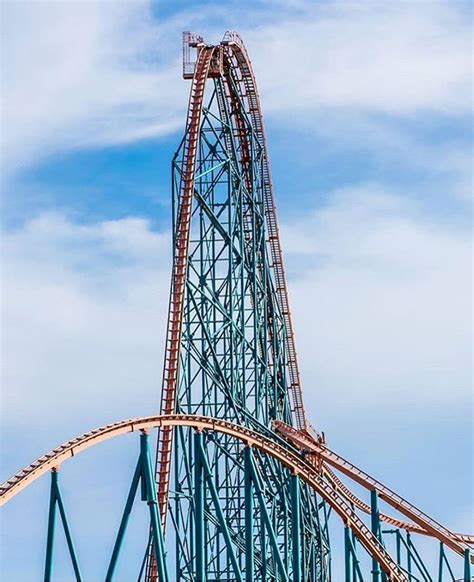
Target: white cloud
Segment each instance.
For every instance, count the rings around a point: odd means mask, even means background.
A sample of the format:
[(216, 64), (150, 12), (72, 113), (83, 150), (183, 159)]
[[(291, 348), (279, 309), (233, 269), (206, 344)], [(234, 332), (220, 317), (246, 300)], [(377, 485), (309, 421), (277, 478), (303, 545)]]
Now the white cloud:
[(85, 225), (77, 223), (59, 214), (45, 214), (27, 223), (19, 230), (5, 235), (3, 269), (3, 309), (2, 324), (4, 344), (4, 391), (3, 414), (14, 422), (34, 420), (35, 426), (51, 422), (59, 406), (64, 417), (60, 424), (81, 417), (81, 426), (123, 415), (140, 414), (158, 404), (161, 379), (161, 352), (164, 339), (169, 276), (168, 263), (170, 243), (168, 234), (154, 233), (145, 220), (134, 218)]
[(316, 419), (326, 417), (316, 409), (322, 407), (327, 413), (342, 404), (350, 410), (380, 405), (391, 410), (422, 409), (444, 409), (445, 415), (459, 410), (462, 402), (468, 403), (471, 396), (471, 377), (472, 243), (469, 231), (434, 223), (421, 216), (415, 204), (392, 193), (385, 193), (382, 187), (372, 185), (335, 193), (328, 204), (307, 217), (283, 226), (283, 243), (290, 268), (291, 296), (298, 335), (297, 339), (306, 388), (306, 400)]
[[(232, 7), (210, 6), (178, 12), (163, 18), (151, 14), (152, 5), (145, 0), (132, 2), (11, 2), (3, 5), (3, 124), (4, 168), (13, 171), (50, 155), (73, 148), (118, 143), (169, 133), (183, 126), (188, 86), (180, 77), (180, 31), (186, 28), (202, 30), (211, 42), (217, 41), (228, 25), (238, 24), (253, 60), (262, 94), (264, 110), (290, 123), (302, 120), (324, 131), (328, 111), (342, 111), (411, 117), (422, 112), (451, 115), (470, 112), (471, 69), (469, 55), (470, 29), (464, 6), (448, 2), (378, 3), (376, 11), (370, 3), (327, 3), (297, 2), (292, 11), (277, 3), (278, 11), (269, 10), (269, 4), (250, 6), (247, 20)], [(333, 141), (348, 139), (341, 130), (330, 136)]]
[(426, 2), (359, 2), (307, 3), (304, 9), (283, 21), (250, 29), (245, 34), (255, 66), (267, 111), (283, 111), (295, 119), (323, 109), (354, 109), (369, 112), (410, 116), (421, 112), (451, 114), (469, 113), (471, 92), (470, 19), (466, 17), (467, 8), (460, 3), (430, 1)]
[[(469, 315), (471, 308), (470, 235), (425, 221), (412, 204), (373, 185), (334, 194), (329, 204), (303, 219), (281, 226), (308, 406), (335, 409), (341, 401), (352, 406), (381, 405), (394, 407), (407, 405), (455, 408), (469, 397), (471, 333)], [(39, 406), (46, 415), (58, 395), (67, 389), (69, 406), (78, 411), (91, 396), (100, 408), (123, 403), (114, 412), (126, 415), (132, 394), (135, 409), (158, 398), (161, 370), (160, 353), (164, 337), (167, 302), (169, 234), (153, 232), (146, 220), (134, 218), (83, 225), (57, 213), (40, 216), (6, 235), (4, 247), (4, 312), (3, 323), (7, 369), (5, 404), (13, 418), (36, 413)]]
[(154, 22), (147, 1), (132, 2), (28, 2), (8, 3), (2, 7), (4, 23), (3, 56), (3, 123), (2, 138), (6, 155), (4, 165), (10, 171), (64, 149), (121, 142), (170, 132), (183, 125), (187, 86), (180, 80), (179, 37), (174, 52), (167, 49), (158, 26)]

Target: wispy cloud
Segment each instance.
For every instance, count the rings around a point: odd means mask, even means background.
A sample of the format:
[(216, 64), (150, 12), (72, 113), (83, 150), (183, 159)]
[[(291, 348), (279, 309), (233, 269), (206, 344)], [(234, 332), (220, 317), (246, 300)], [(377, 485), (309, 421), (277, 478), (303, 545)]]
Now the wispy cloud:
[[(2, 324), (4, 339), (4, 385), (9, 389), (4, 393), (3, 412), (5, 418), (31, 420), (37, 425), (50, 422), (50, 414), (60, 402), (66, 424), (72, 421), (79, 409), (84, 413), (81, 424), (92, 422), (102, 423), (106, 416), (113, 417), (153, 409), (158, 401), (161, 371), (161, 349), (164, 338), (169, 276), (169, 235), (152, 231), (146, 220), (134, 218), (88, 224), (77, 223), (58, 213), (48, 213), (28, 222), (20, 229), (4, 237)], [(131, 404), (132, 393), (137, 396)], [(99, 411), (96, 418), (92, 410)]]
[(337, 400), (352, 408), (366, 407), (370, 401), (393, 411), (411, 406), (413, 415), (418, 408), (455, 410), (461, 402), (470, 400), (471, 302), (471, 235), (468, 229), (453, 228), (426, 218), (418, 205), (378, 185), (366, 185), (334, 193), (327, 205), (314, 211), (312, 215), (283, 226), (284, 247), (288, 255), (294, 308), (302, 363), (307, 381), (316, 386), (314, 399), (308, 392), (307, 400), (317, 419), (319, 406), (333, 410)]
[(2, 140), (5, 153), (4, 168), (11, 171), (71, 148), (118, 143), (170, 132), (182, 126), (187, 87), (179, 79), (179, 36), (174, 59), (168, 50), (162, 50), (160, 29), (153, 20), (148, 2), (138, 1), (133, 3), (113, 2), (47, 2), (43, 3), (29, 2), (8, 3), (2, 7), (4, 23), (3, 58), (3, 123)]
[[(328, 3), (296, 2), (290, 11), (280, 5), (277, 13), (267, 4), (248, 5), (253, 22), (242, 20), (240, 10), (234, 5), (220, 7), (213, 4), (162, 17), (159, 7), (152, 14), (152, 4), (140, 0), (133, 2), (6, 3), (3, 7), (3, 126), (4, 168), (11, 171), (70, 148), (120, 143), (169, 133), (182, 126), (188, 87), (180, 78), (180, 33), (183, 28), (198, 28), (215, 42), (227, 27), (238, 26), (246, 41), (256, 69), (266, 112), (288, 122), (304, 122), (324, 132), (328, 110), (412, 117), (424, 113), (458, 115), (468, 113), (471, 78), (469, 53), (470, 33), (466, 7), (463, 3), (433, 2), (378, 3), (376, 10), (368, 3)], [(337, 141), (345, 137), (339, 130), (331, 139)]]
[[(353, 406), (370, 403), (394, 408), (411, 403), (414, 412), (420, 406), (456, 406), (469, 399), (470, 308), (471, 294), (470, 273), (471, 235), (422, 218), (415, 204), (375, 185), (334, 193), (327, 205), (292, 223), (283, 223), (282, 230), (302, 364), (306, 380), (308, 406), (334, 408), (341, 399)], [(4, 289), (4, 326), (9, 377), (6, 404), (23, 410), (31, 408), (37, 386), (49, 386), (35, 405), (49, 408), (48, 398), (55, 398), (60, 388), (72, 382), (67, 400), (78, 410), (88, 386), (103, 405), (112, 393), (129, 394), (131, 378), (140, 378), (144, 397), (159, 390), (159, 352), (164, 333), (167, 306), (169, 235), (153, 231), (147, 221), (137, 218), (82, 224), (55, 212), (40, 216), (5, 236)], [(104, 384), (100, 394), (95, 393), (98, 385)], [(312, 384), (318, 385), (313, 399)]]
[(287, 111), (295, 117), (322, 109), (356, 109), (368, 112), (410, 116), (418, 113), (429, 112), (450, 115), (470, 112), (471, 76), (469, 7), (460, 2), (428, 2), (380, 2), (376, 4), (364, 2), (305, 3), (301, 11), (281, 22), (265, 25), (251, 29), (245, 35), (253, 56), (267, 110)]

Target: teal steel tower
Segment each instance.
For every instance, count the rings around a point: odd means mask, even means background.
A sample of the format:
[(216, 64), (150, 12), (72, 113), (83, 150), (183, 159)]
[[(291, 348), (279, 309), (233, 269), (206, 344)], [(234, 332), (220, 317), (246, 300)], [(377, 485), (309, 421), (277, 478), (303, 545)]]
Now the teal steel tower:
[[(219, 46), (206, 46), (199, 36), (184, 33), (184, 76), (193, 79), (186, 131), (172, 162), (174, 258), (161, 414), (184, 413), (228, 420), (263, 433), (278, 442), (283, 439), (271, 426), (274, 419), (302, 429), (305, 425), (292, 327), (279, 242), (262, 117), (250, 63), (239, 38), (228, 34)], [(160, 430), (157, 463), (158, 494), (169, 506), (161, 509), (168, 536), (175, 538), (175, 579), (182, 581), (267, 580), (324, 581), (328, 579), (329, 545), (325, 523), (326, 506), (317, 494), (268, 455), (250, 450), (239, 440), (207, 431), (197, 434), (188, 427)], [(149, 578), (153, 580), (153, 560), (150, 556)], [(191, 50), (195, 49), (196, 61), (191, 61)]]

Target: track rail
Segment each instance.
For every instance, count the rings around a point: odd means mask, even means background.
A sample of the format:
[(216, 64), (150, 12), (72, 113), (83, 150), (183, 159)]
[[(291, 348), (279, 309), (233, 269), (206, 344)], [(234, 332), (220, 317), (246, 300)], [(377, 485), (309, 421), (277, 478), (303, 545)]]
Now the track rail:
[(6, 503), (42, 475), (88, 448), (106, 440), (128, 433), (141, 430), (172, 428), (178, 426), (188, 426), (196, 429), (217, 431), (234, 437), (259, 450), (270, 455), (296, 474), (319, 494), (333, 509), (345, 524), (349, 526), (365, 548), (377, 561), (392, 582), (407, 582), (407, 577), (379, 541), (354, 511), (350, 504), (321, 476), (313, 465), (302, 459), (301, 455), (250, 429), (225, 420), (202, 416), (178, 414), (143, 417), (124, 420), (93, 430), (77, 437), (59, 446), (21, 470), (0, 486), (0, 505)]
[[(183, 309), (188, 262), (188, 255), (195, 176), (195, 166), (199, 137), (199, 130), (202, 111), (204, 91), (214, 51), (213, 47), (200, 46), (189, 100), (183, 158), (184, 162), (183, 174), (181, 178), (176, 231), (174, 243), (174, 251), (168, 320), (160, 411), (162, 415), (172, 414), (175, 410), (178, 376)], [(163, 426), (158, 435), (157, 458), (156, 472), (159, 509), (163, 526), (166, 522), (171, 463), (173, 431), (171, 427)]]
[[(354, 494), (325, 463), (322, 463), (321, 471), (332, 485), (336, 488), (356, 507), (364, 512), (364, 513), (371, 514), (371, 507)], [(421, 534), (430, 535), (426, 530), (417, 524), (404, 521), (380, 512), (379, 516), (381, 520), (395, 527), (403, 529), (407, 531)]]
[[(424, 530), (426, 534), (434, 537), (444, 543), (459, 555), (463, 555), (466, 545), (472, 545), (474, 537), (455, 533), (448, 529), (415, 506), (365, 472), (330, 449), (323, 444), (315, 440), (307, 433), (301, 432), (276, 419), (273, 423), (274, 428), (294, 444), (307, 453), (316, 455), (319, 459), (337, 469), (368, 490), (376, 490), (381, 498)], [(474, 555), (471, 560), (474, 564)]]
[[(165, 416), (174, 413), (175, 409), (179, 368), (179, 358), (184, 298), (187, 272), (196, 158), (199, 141), (199, 130), (206, 82), (209, 77), (213, 55), (222, 47), (207, 46), (200, 41), (197, 45), (198, 54), (189, 99), (183, 157), (183, 173), (180, 185), (179, 200), (171, 285), (160, 413)], [(301, 429), (307, 428), (307, 423), (302, 394), (293, 327), (290, 309), (272, 185), (262, 112), (255, 78), (248, 55), (240, 38), (234, 33), (227, 33), (222, 44), (235, 57), (242, 79), (242, 89), (247, 96), (253, 128), (264, 150), (263, 189), (269, 243), (275, 280), (275, 288), (285, 326), (285, 345), (287, 350), (291, 400), (296, 426)], [(159, 432), (158, 439), (156, 475), (160, 515), (164, 526), (166, 522), (171, 462), (173, 431), (165, 427)]]
[(299, 429), (307, 429), (307, 422), (303, 399), (297, 355), (295, 337), (289, 303), (289, 298), (283, 261), (282, 245), (280, 239), (270, 168), (263, 116), (256, 80), (248, 54), (242, 40), (236, 32), (227, 32), (222, 43), (230, 48), (237, 61), (242, 78), (243, 92), (249, 101), (249, 111), (254, 131), (264, 151), (263, 176), (263, 189), (268, 238), (275, 281), (275, 289), (285, 325), (285, 343), (288, 355), (288, 366), (290, 378), (290, 391), (296, 425)]

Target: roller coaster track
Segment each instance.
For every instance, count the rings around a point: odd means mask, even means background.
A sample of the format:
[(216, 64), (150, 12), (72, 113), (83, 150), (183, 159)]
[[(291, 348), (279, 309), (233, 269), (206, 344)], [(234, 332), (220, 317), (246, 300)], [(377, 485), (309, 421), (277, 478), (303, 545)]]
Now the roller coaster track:
[[(307, 423), (302, 394), (295, 342), (282, 255), (282, 251), (270, 172), (262, 112), (255, 78), (247, 52), (239, 36), (234, 33), (227, 33), (220, 47), (207, 46), (197, 37), (198, 56), (194, 71), (188, 107), (183, 159), (184, 167), (180, 185), (178, 214), (173, 265), (162, 390), (161, 414), (168, 415), (175, 412), (183, 307), (185, 290), (195, 174), (195, 167), (206, 80), (210, 77), (212, 57), (225, 47), (235, 58), (240, 72), (243, 91), (248, 100), (252, 125), (264, 151), (263, 183), (265, 210), (272, 263), (275, 279), (275, 289), (285, 325), (285, 343), (287, 351), (291, 395), (296, 426), (300, 429), (306, 429)], [(157, 454), (157, 482), (160, 514), (164, 526), (166, 521), (171, 462), (173, 431), (165, 427), (159, 431)]]
[[(323, 466), (329, 464), (368, 490), (376, 490), (382, 499), (416, 524), (414, 529), (413, 524), (409, 524), (386, 515), (380, 515), (381, 519), (396, 526), (408, 530), (421, 532), (416, 526), (426, 534), (435, 537), (460, 555), (464, 554), (466, 546), (474, 544), (474, 536), (455, 533), (445, 527), (368, 474), (330, 449), (322, 443), (315, 440), (309, 433), (297, 430), (276, 419), (273, 423), (275, 430), (283, 435), (292, 443), (309, 455), (315, 455), (329, 478), (347, 499), (364, 511), (370, 513), (370, 507), (361, 501), (335, 476), (333, 472)], [(474, 564), (474, 556), (470, 559)]]
[(407, 582), (408, 578), (380, 542), (358, 516), (346, 499), (323, 478), (312, 464), (302, 459), (300, 454), (255, 431), (228, 421), (204, 416), (177, 414), (144, 417), (124, 420), (93, 430), (64, 443), (36, 460), (13, 476), (0, 486), (0, 505), (4, 504), (42, 475), (88, 448), (107, 440), (127, 433), (154, 429), (172, 428), (178, 426), (188, 426), (200, 431), (209, 430), (223, 433), (245, 442), (247, 446), (253, 447), (273, 457), (298, 476), (312, 488), (327, 502), (346, 525), (350, 527), (362, 545), (377, 561), (392, 582)]
[[(173, 261), (168, 321), (162, 389), (161, 415), (169, 415), (175, 411), (181, 334), (182, 330), (183, 308), (186, 282), (188, 253), (195, 177), (195, 164), (199, 138), (199, 129), (202, 112), (205, 85), (214, 51), (213, 47), (201, 47), (191, 90), (187, 118), (184, 152), (184, 168), (180, 186), (180, 200), (175, 238), (175, 247)], [(171, 460), (173, 431), (170, 426), (164, 425), (158, 436), (157, 459), (157, 485), (160, 516), (164, 526), (166, 522)]]
[(292, 400), (294, 418), (298, 429), (307, 429), (307, 422), (301, 386), (294, 332), (289, 302), (280, 237), (271, 177), (269, 160), (262, 109), (260, 103), (256, 80), (248, 54), (241, 38), (234, 32), (226, 32), (222, 45), (228, 45), (236, 60), (241, 74), (243, 87), (243, 94), (247, 96), (252, 126), (263, 149), (263, 186), (266, 218), (269, 244), (275, 280), (275, 289), (281, 311), (285, 324), (285, 343), (288, 356), (287, 366), (288, 365), (290, 380), (290, 393)]

